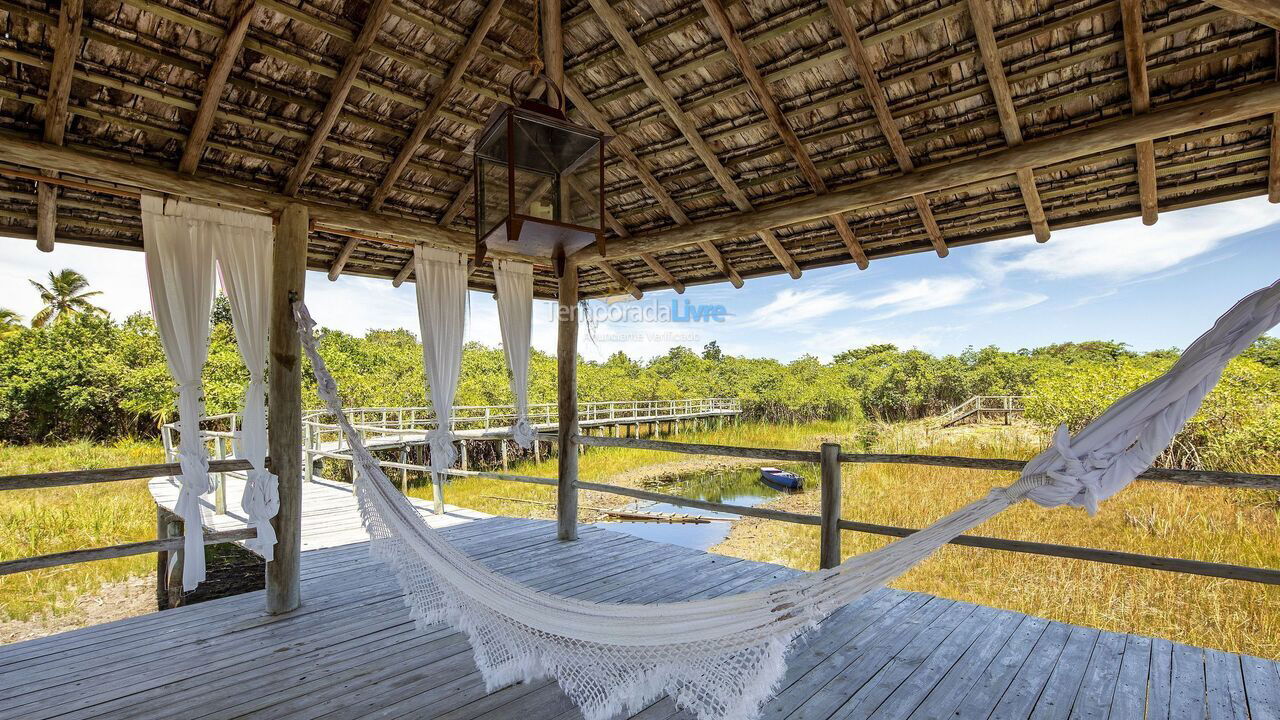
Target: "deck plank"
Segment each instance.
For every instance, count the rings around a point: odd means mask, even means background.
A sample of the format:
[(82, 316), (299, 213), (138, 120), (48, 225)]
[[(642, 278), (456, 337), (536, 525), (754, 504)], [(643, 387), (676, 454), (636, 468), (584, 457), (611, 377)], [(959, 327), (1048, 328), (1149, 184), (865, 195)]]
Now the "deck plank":
[[(415, 629), (394, 578), (367, 554), (367, 545), (344, 542), (354, 530), (349, 507), (325, 504), (310, 527), (329, 545), (302, 553), (304, 607), (280, 617), (265, 616), (261, 591), (0, 647), (0, 720), (122, 720), (129, 718), (320, 720), (404, 720), (427, 717), (445, 720), (580, 720), (580, 714), (552, 681), (542, 680), (486, 692), (464, 635), (444, 625)], [(854, 718), (1067, 718), (1276, 718), (1280, 713), (1280, 665), (1271, 661), (1074, 626), (915, 593), (884, 589), (859, 598), (798, 641), (778, 693), (763, 709), (768, 720)], [(453, 543), (493, 569), (548, 592), (600, 602), (654, 603), (715, 597), (754, 589), (797, 576), (795, 570), (672, 546), (587, 526), (577, 542), (558, 542), (548, 521), (474, 517), (459, 513), (443, 530)], [(634, 715), (635, 720), (692, 720), (664, 697)]]

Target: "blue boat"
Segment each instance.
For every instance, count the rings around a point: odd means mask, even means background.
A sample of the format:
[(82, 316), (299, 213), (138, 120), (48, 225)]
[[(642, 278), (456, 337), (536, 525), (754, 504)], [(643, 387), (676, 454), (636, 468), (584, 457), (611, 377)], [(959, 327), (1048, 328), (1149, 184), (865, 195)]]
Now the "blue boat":
[(760, 470), (760, 476), (762, 481), (773, 487), (785, 490), (803, 490), (803, 478), (796, 474), (778, 468), (770, 467), (762, 467)]

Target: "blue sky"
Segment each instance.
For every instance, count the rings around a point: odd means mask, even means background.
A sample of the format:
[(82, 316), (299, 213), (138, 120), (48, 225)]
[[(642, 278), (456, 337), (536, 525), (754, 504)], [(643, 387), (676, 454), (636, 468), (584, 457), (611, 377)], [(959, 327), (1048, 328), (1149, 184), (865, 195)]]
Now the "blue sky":
[[(661, 354), (675, 344), (698, 348), (714, 339), (730, 353), (791, 359), (807, 353), (826, 359), (843, 349), (887, 341), (936, 353), (956, 353), (968, 346), (996, 345), (1009, 350), (1071, 340), (1100, 339), (1123, 341), (1140, 350), (1185, 346), (1240, 297), (1280, 277), (1280, 206), (1253, 199), (1161, 214), (1158, 224), (1148, 228), (1135, 219), (1055, 232), (1046, 245), (1026, 237), (955, 249), (944, 260), (931, 253), (874, 261), (866, 272), (850, 266), (809, 271), (798, 282), (785, 275), (749, 280), (740, 291), (727, 284), (689, 288), (682, 296), (669, 291), (647, 293), (643, 301), (593, 302), (594, 323), (580, 338), (581, 351), (589, 359), (601, 359), (620, 349), (639, 359)], [(5, 265), (0, 269), (0, 305), (30, 317), (40, 306), (27, 280), (67, 266), (85, 274), (94, 288), (105, 291), (100, 303), (118, 317), (149, 307), (141, 253), (61, 245), (51, 254), (38, 253), (31, 241), (8, 240)], [(308, 275), (308, 303), (319, 324), (357, 333), (373, 328), (402, 327), (418, 331), (412, 284), (394, 290), (387, 281), (344, 276), (334, 283), (314, 271)], [(467, 338), (497, 346), (499, 340), (496, 308), (491, 296), (471, 292)], [(553, 353), (555, 341), (553, 304), (537, 301), (534, 314), (534, 347)], [(678, 321), (691, 313), (705, 316), (701, 322)], [(719, 321), (706, 316), (717, 309), (724, 314)]]

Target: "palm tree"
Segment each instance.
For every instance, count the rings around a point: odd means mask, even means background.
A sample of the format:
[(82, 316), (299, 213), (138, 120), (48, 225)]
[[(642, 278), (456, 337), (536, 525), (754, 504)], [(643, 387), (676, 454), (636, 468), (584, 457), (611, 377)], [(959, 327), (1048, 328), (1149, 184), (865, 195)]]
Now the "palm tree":
[(0, 308), (0, 339), (4, 339), (15, 334), (21, 330), (22, 317), (15, 311), (5, 308)]
[(88, 282), (85, 277), (76, 271), (69, 269), (65, 269), (55, 274), (50, 270), (48, 287), (33, 280), (29, 281), (37, 290), (45, 307), (32, 318), (32, 327), (43, 327), (51, 321), (57, 322), (81, 314), (106, 315), (105, 310), (92, 304), (87, 298), (102, 295), (100, 291), (87, 292)]

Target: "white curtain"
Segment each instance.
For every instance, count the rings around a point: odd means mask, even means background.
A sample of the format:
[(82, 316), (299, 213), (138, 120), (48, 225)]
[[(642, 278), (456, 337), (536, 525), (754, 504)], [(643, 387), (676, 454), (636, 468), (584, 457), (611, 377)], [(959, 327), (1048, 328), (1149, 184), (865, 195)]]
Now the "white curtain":
[[(176, 509), (185, 525), (183, 588), (189, 591), (205, 578), (203, 531), (198, 497), (210, 491), (207, 453), (200, 433), (199, 422), (204, 413), (201, 372), (207, 357), (210, 313), (214, 291), (214, 263), (212, 238), (183, 216), (177, 207), (167, 207), (164, 198), (144, 195), (141, 200), (146, 268), (154, 316), (169, 370), (177, 385), (180, 429), (180, 489)], [(178, 210), (171, 214), (166, 209)]]
[(145, 254), (154, 315), (171, 373), (178, 385), (182, 477), (177, 510), (185, 525), (183, 587), (189, 591), (205, 578), (203, 531), (198, 497), (211, 490), (206, 449), (198, 428), (204, 412), (201, 372), (207, 357), (216, 260), (230, 304), (237, 343), (250, 377), (235, 455), (252, 462), (241, 503), (258, 537), (245, 542), (249, 548), (271, 561), (276, 537), (270, 523), (278, 509), (278, 484), (265, 467), (267, 448), (265, 387), (273, 231), (271, 217), (151, 196), (142, 197)]
[(497, 290), (497, 303), (503, 346), (510, 374), (510, 383), (515, 403), (515, 417), (512, 428), (514, 440), (523, 448), (529, 449), (536, 439), (536, 433), (528, 420), (528, 370), (530, 353), (533, 292), (533, 265), (523, 262), (496, 260), (493, 267)]
[(187, 217), (207, 218), (203, 225), (214, 239), (213, 249), (221, 274), (222, 284), (229, 300), (238, 348), (249, 376), (235, 456), (252, 462), (240, 503), (257, 532), (256, 538), (245, 541), (245, 545), (268, 561), (273, 560), (273, 551), (276, 538), (270, 521), (279, 509), (278, 480), (266, 468), (267, 434), (265, 401), (269, 314), (271, 291), (272, 222), (271, 217), (200, 206), (188, 205)]
[(467, 287), (466, 257), (460, 253), (417, 245), (415, 249), (415, 280), (418, 312), (422, 337), (425, 368), (437, 425), (426, 437), (430, 451), (430, 467), (437, 473), (452, 467), (457, 455), (451, 431), (451, 411), (460, 373)]

